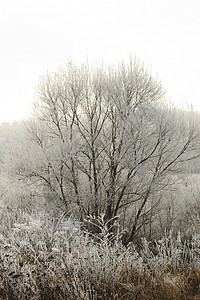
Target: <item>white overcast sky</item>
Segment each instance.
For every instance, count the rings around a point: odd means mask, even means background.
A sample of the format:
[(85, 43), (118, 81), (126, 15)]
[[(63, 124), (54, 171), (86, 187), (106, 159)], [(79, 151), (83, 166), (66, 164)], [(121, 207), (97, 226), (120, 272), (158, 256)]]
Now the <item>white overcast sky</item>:
[(92, 61), (99, 61), (103, 59), (105, 63), (113, 63), (123, 60), (128, 60), (130, 55), (136, 55), (148, 65), (152, 66), (153, 73), (157, 74), (167, 92), (167, 97), (176, 103), (187, 102), (193, 104), (194, 108), (200, 110), (200, 0), (7, 0), (0, 3), (0, 122), (18, 120), (27, 116), (39, 77), (45, 74), (47, 70), (56, 70), (57, 66), (62, 65), (69, 59), (79, 62)]

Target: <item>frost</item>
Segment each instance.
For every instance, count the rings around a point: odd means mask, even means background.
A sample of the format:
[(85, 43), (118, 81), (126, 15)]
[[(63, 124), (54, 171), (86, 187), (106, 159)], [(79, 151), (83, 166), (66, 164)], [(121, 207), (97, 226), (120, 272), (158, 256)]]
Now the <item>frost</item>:
[(20, 224), (16, 223), (13, 224), (13, 225), (15, 229), (22, 230), (27, 230), (28, 228), (27, 224), (25, 223)]
[(1, 233), (0, 235), (0, 242), (3, 242), (5, 239), (3, 235)]
[(43, 225), (43, 223), (39, 220), (35, 220), (37, 219), (30, 218), (29, 224), (30, 228), (32, 228), (34, 230), (41, 230)]
[(58, 253), (61, 251), (57, 248), (53, 247), (52, 250), (53, 251), (51, 252)]

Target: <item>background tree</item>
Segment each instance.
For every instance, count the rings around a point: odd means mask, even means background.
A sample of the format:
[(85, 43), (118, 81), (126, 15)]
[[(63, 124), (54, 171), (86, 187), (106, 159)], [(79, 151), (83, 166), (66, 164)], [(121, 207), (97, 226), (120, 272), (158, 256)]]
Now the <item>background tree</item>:
[(187, 117), (164, 103), (164, 93), (160, 83), (152, 77), (148, 70), (137, 59), (131, 60), (128, 65), (121, 63), (117, 68), (101, 66), (92, 68), (87, 65), (77, 66), (70, 61), (66, 68), (60, 69), (55, 73), (47, 75), (41, 78), (38, 88), (38, 97), (34, 107), (34, 119), (28, 122), (27, 126), (31, 139), (35, 144), (34, 152), (27, 154), (32, 162), (21, 169), (17, 170), (18, 175), (33, 181), (41, 186), (44, 191), (61, 202), (67, 211), (72, 213), (81, 220), (90, 215), (97, 217), (102, 213), (107, 221), (111, 220), (109, 224), (112, 228), (114, 218), (118, 218), (122, 226), (130, 230), (124, 238), (125, 245), (133, 239), (138, 229), (152, 219), (164, 190), (169, 188), (173, 181), (171, 174), (179, 169), (184, 162), (198, 155), (197, 132), (192, 116), (188, 113)]

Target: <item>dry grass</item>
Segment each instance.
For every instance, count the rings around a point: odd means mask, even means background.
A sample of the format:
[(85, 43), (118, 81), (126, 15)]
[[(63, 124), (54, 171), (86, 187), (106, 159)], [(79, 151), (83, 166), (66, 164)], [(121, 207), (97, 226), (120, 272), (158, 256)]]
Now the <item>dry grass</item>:
[(152, 245), (143, 239), (139, 250), (133, 245), (125, 249), (118, 240), (110, 244), (104, 227), (104, 234), (100, 242), (95, 242), (80, 230), (78, 224), (71, 221), (62, 221), (56, 231), (53, 222), (45, 213), (34, 213), (30, 214), (20, 211), (10, 210), (4, 207), (0, 211), (0, 299), (19, 300), (55, 300), (61, 299), (74, 300), (89, 300), (102, 299), (106, 300), (159, 299), (200, 299), (200, 236), (193, 237), (191, 241), (182, 241), (179, 235), (176, 239), (168, 236), (154, 244), (157, 250), (155, 255), (152, 250)]

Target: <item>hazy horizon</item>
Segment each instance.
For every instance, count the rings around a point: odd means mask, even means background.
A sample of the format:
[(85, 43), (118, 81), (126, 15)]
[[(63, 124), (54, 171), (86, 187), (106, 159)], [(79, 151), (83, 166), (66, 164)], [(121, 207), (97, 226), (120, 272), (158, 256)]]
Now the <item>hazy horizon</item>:
[(136, 55), (147, 65), (151, 66), (153, 74), (160, 79), (169, 99), (177, 105), (187, 102), (192, 104), (195, 110), (199, 110), (200, 92), (198, 88), (198, 77), (200, 66), (199, 54), (200, 48), (200, 36), (199, 1), (195, 0), (190, 1), (146, 0), (137, 1), (125, 0), (112, 0), (108, 1), (102, 0), (69, 1), (59, 0), (28, 1), (22, 0), (16, 1), (10, 0), (1, 4), (1, 25), (0, 29), (1, 41), (0, 59), (1, 63), (0, 75), (1, 83), (0, 89), (1, 99), (0, 122), (18, 120), (25, 118), (30, 110), (31, 103), (34, 98), (34, 92), (40, 76), (44, 75), (47, 70), (51, 71), (64, 64), (69, 59), (79, 63), (88, 60), (92, 62), (103, 60), (106, 64), (119, 62), (123, 60), (127, 61), (130, 55)]

